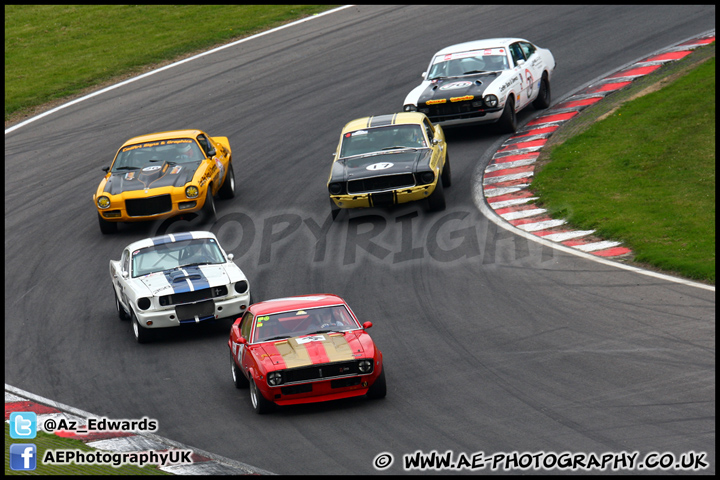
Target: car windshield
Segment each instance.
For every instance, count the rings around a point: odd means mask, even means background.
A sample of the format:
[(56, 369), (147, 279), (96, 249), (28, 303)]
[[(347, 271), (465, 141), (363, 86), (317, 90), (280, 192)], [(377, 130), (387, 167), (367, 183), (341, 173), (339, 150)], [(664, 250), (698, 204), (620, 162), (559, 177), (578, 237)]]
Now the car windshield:
[(340, 154), (341, 158), (375, 152), (406, 148), (425, 148), (427, 145), (420, 125), (411, 124), (369, 128), (345, 133), (343, 136)]
[(189, 138), (172, 139), (126, 146), (121, 148), (116, 157), (113, 163), (112, 172), (122, 172), (132, 170), (141, 169), (148, 166), (156, 165), (160, 165), (166, 162), (171, 163), (189, 163), (201, 161), (205, 158), (200, 148), (194, 140)]
[(499, 48), (481, 50), (436, 56), (427, 77), (428, 80), (431, 80), (444, 77), (454, 77), (478, 73), (504, 70), (508, 69), (508, 65), (507, 56), (504, 49)]
[(303, 309), (274, 314), (255, 316), (252, 342), (271, 341), (317, 333), (340, 332), (361, 328), (344, 305), (321, 307), (309, 309)]
[(196, 265), (225, 263), (225, 257), (216, 242), (213, 238), (199, 238), (155, 245), (137, 250), (132, 253), (132, 278), (156, 272)]

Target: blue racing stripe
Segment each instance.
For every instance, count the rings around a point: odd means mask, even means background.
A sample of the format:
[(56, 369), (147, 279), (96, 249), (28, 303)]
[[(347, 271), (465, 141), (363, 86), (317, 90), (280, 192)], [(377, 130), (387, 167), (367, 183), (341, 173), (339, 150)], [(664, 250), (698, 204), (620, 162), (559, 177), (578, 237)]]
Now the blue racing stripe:
[(182, 233), (170, 234), (152, 238), (153, 244), (155, 246), (164, 244), (169, 243), (186, 240), (190, 240), (194, 238), (191, 232), (180, 232)]
[(167, 282), (172, 288), (174, 293), (182, 293), (204, 289), (210, 287), (210, 283), (203, 273), (199, 266), (190, 266), (179, 269), (167, 271), (164, 272)]

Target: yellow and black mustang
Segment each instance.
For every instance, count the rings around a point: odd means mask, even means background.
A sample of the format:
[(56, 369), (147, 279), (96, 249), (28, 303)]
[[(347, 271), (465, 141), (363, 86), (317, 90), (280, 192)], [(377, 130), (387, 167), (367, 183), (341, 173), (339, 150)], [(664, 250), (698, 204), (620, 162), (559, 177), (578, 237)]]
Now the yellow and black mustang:
[(200, 211), (208, 220), (215, 217), (214, 195), (224, 199), (232, 198), (236, 194), (230, 144), (227, 137), (212, 137), (199, 130), (177, 130), (150, 134), (131, 138), (120, 147), (110, 167), (102, 168), (106, 173), (93, 198), (98, 214), (100, 229), (104, 234), (116, 232), (118, 223), (162, 219), (181, 214)]
[(440, 125), (433, 125), (425, 114), (418, 112), (406, 112), (393, 114), (367, 117), (351, 121), (343, 129), (335, 155), (327, 185), (329, 193), (333, 220), (341, 209), (392, 205), (426, 199), (429, 211), (443, 210), (445, 206), (444, 187), (449, 187), (451, 183), (450, 165), (444, 133)]

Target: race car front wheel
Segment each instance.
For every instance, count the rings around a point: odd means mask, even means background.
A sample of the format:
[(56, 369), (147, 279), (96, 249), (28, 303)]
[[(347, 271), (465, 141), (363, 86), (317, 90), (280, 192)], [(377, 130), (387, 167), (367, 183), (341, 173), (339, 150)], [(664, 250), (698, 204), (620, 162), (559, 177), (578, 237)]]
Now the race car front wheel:
[(140, 325), (134, 313), (135, 312), (131, 312), (131, 320), (133, 331), (134, 336), (137, 343), (148, 343), (152, 338), (153, 332), (150, 330), (141, 326)]
[(249, 382), (235, 362), (231, 353), (232, 374), (233, 382), (236, 388), (241, 389), (248, 388)]
[(111, 222), (104, 220), (98, 212), (98, 220), (100, 229), (103, 234), (112, 234), (118, 232), (118, 227), (117, 222)]
[(500, 118), (497, 123), (499, 129), (504, 133), (515, 133), (517, 129), (517, 124), (516, 113), (514, 107), (514, 100), (511, 96), (507, 101), (501, 117)]
[(261, 414), (269, 413), (274, 407), (274, 403), (271, 402), (265, 399), (262, 394), (258, 389), (253, 379), (249, 380), (250, 388), (250, 392), (251, 402), (254, 409), (256, 413)]

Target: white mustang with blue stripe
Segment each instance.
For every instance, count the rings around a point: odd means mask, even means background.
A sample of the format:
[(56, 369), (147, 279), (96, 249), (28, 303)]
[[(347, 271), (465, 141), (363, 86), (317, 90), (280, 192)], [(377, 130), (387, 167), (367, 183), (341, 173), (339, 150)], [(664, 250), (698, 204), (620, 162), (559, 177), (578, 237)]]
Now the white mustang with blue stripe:
[(184, 323), (198, 323), (206, 320), (241, 316), (250, 304), (249, 282), (240, 268), (232, 260), (234, 255), (225, 253), (213, 233), (202, 231), (171, 234), (140, 240), (129, 245), (125, 248), (119, 261), (110, 260), (110, 273), (115, 293), (116, 308), (121, 319), (131, 319), (135, 339), (142, 344), (149, 340), (153, 329), (179, 326)]

